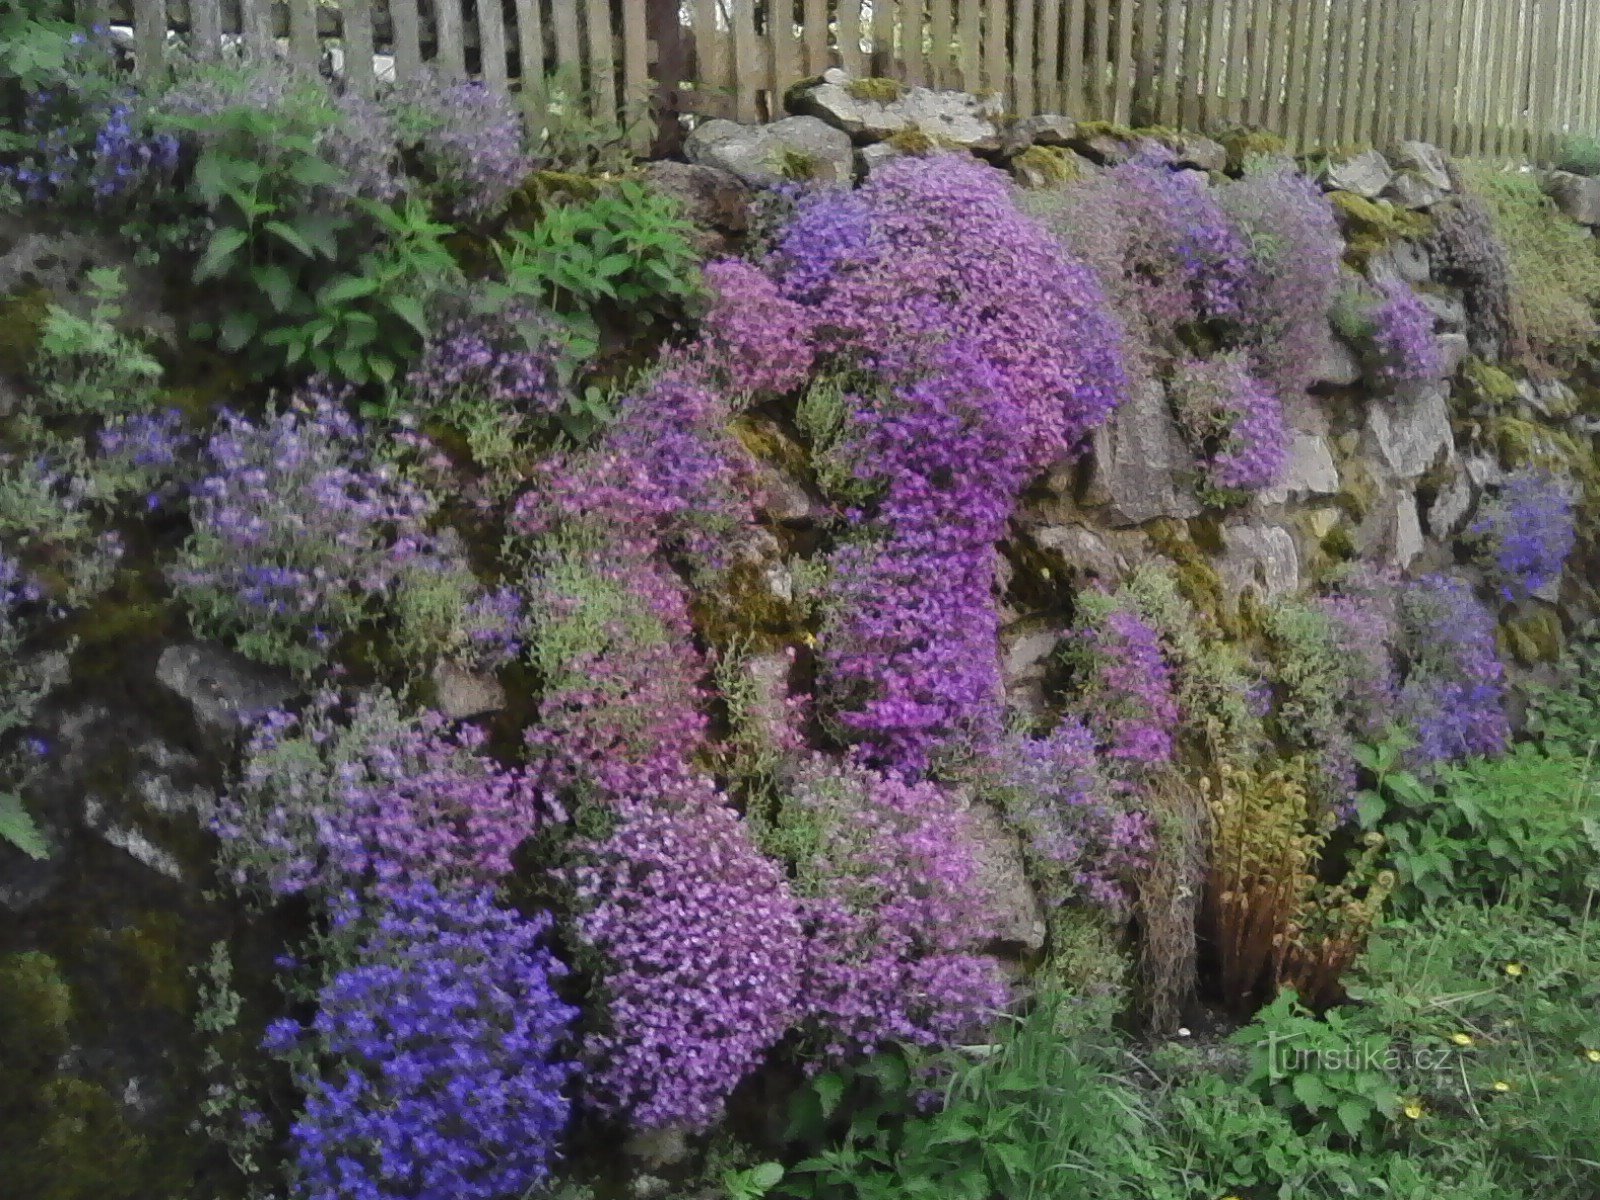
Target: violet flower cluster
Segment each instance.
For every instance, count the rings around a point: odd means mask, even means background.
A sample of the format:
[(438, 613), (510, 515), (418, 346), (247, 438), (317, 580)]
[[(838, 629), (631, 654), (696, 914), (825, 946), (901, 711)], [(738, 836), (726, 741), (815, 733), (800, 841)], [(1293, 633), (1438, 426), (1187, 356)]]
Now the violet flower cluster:
[(1118, 603), (1090, 616), (1074, 633), (1084, 673), (1080, 705), (1114, 770), (1135, 772), (1171, 762), (1175, 749), (1175, 737), (1181, 718), (1173, 670), (1166, 657), (1158, 630), (1131, 608)]
[(1130, 808), (1128, 790), (1117, 786), (1102, 770), (1094, 734), (1080, 718), (1068, 714), (1056, 729), (1043, 736), (1015, 735), (1001, 744), (994, 763), (995, 788), (1010, 822), (1022, 832), (1026, 851), (1038, 874), (1045, 880), (1048, 899), (1059, 905), (1077, 897), (1119, 914), (1127, 911), (1134, 897), (1132, 882), (1146, 868), (1155, 845), (1155, 829), (1148, 815)]
[(817, 310), (817, 350), (844, 366), (870, 369), (880, 381), (847, 397), (846, 454), (873, 495), (870, 507), (849, 515), (854, 529), (830, 561), (832, 584), (820, 653), (823, 690), (836, 726), (880, 764), (919, 773), (941, 747), (997, 733), (1001, 708), (994, 590), (995, 550), (1017, 496), (1031, 474), (1075, 451), (1120, 401), (1126, 387), (1119, 357), (1120, 334), (1091, 275), (1018, 209), (1003, 175), (964, 156), (897, 159), (856, 192), (824, 191), (802, 201), (772, 257), (784, 295)]
[(1007, 992), (994, 960), (979, 953), (993, 928), (966, 816), (951, 793), (928, 781), (912, 783), (893, 773), (876, 773), (855, 760), (838, 764), (818, 757), (800, 768), (783, 801), (806, 936), (802, 1031), (821, 1062), (871, 1054), (891, 1043), (943, 1046), (981, 1029), (1005, 1003)]
[(1460, 579), (1431, 575), (1402, 586), (1397, 598), (1403, 652), (1410, 664), (1400, 695), (1399, 706), (1402, 722), (1416, 737), (1413, 759), (1422, 769), (1471, 756), (1492, 756), (1505, 752), (1511, 731), (1505, 709), (1505, 672), (1498, 655), (1494, 616)]
[(725, 378), (727, 391), (750, 396), (782, 395), (796, 390), (809, 379), (815, 352), (813, 343), (815, 315), (795, 300), (782, 295), (773, 279), (743, 260), (726, 259), (710, 263), (704, 269), (704, 279), (715, 298), (700, 327), (703, 352)]
[(1378, 285), (1380, 296), (1368, 312), (1372, 356), (1377, 380), (1391, 389), (1422, 383), (1441, 377), (1444, 371), (1443, 353), (1435, 333), (1435, 319), (1432, 312), (1405, 282), (1391, 278)]
[(1576, 518), (1571, 484), (1537, 467), (1517, 471), (1508, 476), (1497, 495), (1486, 503), (1467, 533), (1478, 542), (1492, 585), (1501, 598), (1511, 603), (1523, 600), (1558, 581), (1576, 544)]
[(427, 411), (450, 408), (464, 402), (531, 416), (553, 416), (562, 400), (557, 371), (559, 353), (549, 323), (519, 304), (494, 313), (449, 316), (430, 338), (421, 357), (406, 377), (404, 390)]
[(384, 103), (402, 147), (414, 157), (453, 218), (477, 222), (497, 215), (536, 166), (526, 150), (526, 136), (522, 118), (510, 94), (477, 81), (448, 81), (430, 70), (392, 90)]
[(1317, 183), (1285, 162), (1254, 171), (1220, 191), (1220, 202), (1243, 236), (1254, 264), (1252, 283), (1245, 296), (1242, 332), (1255, 372), (1283, 401), (1303, 394), (1311, 387), (1329, 335), (1328, 316), (1341, 284), (1344, 244), (1332, 206)]
[(581, 848), (585, 863), (573, 873), (583, 910), (577, 923), (580, 936), (609, 966), (603, 977), (606, 1027), (586, 1039), (586, 1098), (598, 1111), (628, 1120), (634, 1128), (704, 1130), (719, 1118), (728, 1095), (780, 1040), (800, 1012), (799, 987), (804, 950), (799, 912), (782, 873), (752, 845), (744, 824), (705, 777), (684, 776), (638, 798), (620, 799), (612, 806), (617, 824), (609, 837)]
[[(428, 528), (437, 505), (430, 495), (378, 458), (376, 445), (334, 395), (312, 390), (258, 422), (225, 412), (203, 450), (207, 474), (193, 489), (191, 508), (194, 529), (172, 577), (199, 630), (229, 639), (251, 657), (307, 672), (323, 664), (341, 637), (382, 618), (404, 590), (449, 576), (459, 582), (462, 602), (470, 605), (479, 589), (459, 556)], [(477, 630), (433, 648), (408, 635), (399, 639), (419, 651), (461, 649), (472, 658), (475, 649), (517, 639), (515, 628)], [(499, 609), (472, 610), (491, 618)]]
[[(499, 909), (487, 892), (444, 893), (423, 882), (393, 892), (354, 957), (320, 989), (317, 1014), (306, 1027), (288, 1018), (269, 1025), (264, 1048), (290, 1063), (306, 1101), (290, 1132), (295, 1196), (303, 1200), (502, 1200), (539, 1191), (549, 1179), (571, 1111), (565, 1090), (576, 1069), (564, 1056), (576, 1011), (557, 996), (556, 985), (566, 970), (542, 945), (551, 922)], [(355, 919), (346, 911), (335, 922)]]
[(335, 693), (322, 692), (303, 714), (275, 711), (263, 714), (248, 743), (240, 776), (218, 803), (212, 824), (221, 838), (222, 869), (235, 887), (274, 898), (305, 893), (327, 902), (345, 894), (385, 900), (421, 882), (442, 887), (489, 886), (510, 870), (512, 852), (547, 821), (561, 815), (527, 771), (504, 768), (484, 752), (485, 734), (472, 725), (453, 729), (442, 715), (429, 710), (407, 715), (387, 691), (363, 694), (343, 713)]
[(1183, 432), (1202, 456), (1207, 485), (1213, 490), (1225, 492), (1252, 492), (1269, 488), (1280, 480), (1288, 461), (1289, 436), (1279, 398), (1251, 374), (1246, 358), (1237, 352), (1203, 360), (1185, 359), (1176, 364), (1168, 389)]

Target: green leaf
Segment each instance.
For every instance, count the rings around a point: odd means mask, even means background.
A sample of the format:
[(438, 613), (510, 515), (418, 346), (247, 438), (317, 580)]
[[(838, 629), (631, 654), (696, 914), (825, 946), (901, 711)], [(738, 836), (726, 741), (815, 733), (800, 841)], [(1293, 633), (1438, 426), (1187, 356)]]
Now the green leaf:
[(236, 227), (223, 227), (214, 231), (205, 251), (196, 266), (193, 278), (195, 282), (202, 282), (222, 272), (228, 261), (248, 240), (248, 234), (244, 229)]
[(749, 1178), (751, 1182), (763, 1192), (768, 1191), (782, 1181), (785, 1173), (782, 1165), (775, 1162), (763, 1162), (751, 1170)]
[(813, 1088), (818, 1098), (822, 1114), (826, 1118), (832, 1116), (843, 1096), (845, 1089), (844, 1080), (836, 1073), (826, 1073), (818, 1076), (813, 1082)]
[(244, 347), (256, 333), (259, 324), (255, 315), (245, 310), (235, 310), (225, 317), (220, 327), (218, 344), (226, 352), (236, 352)]
[(1293, 1078), (1291, 1086), (1294, 1096), (1310, 1113), (1315, 1114), (1332, 1103), (1334, 1099), (1333, 1093), (1317, 1076), (1307, 1073), (1300, 1073)]
[(312, 258), (316, 256), (316, 251), (311, 243), (294, 227), (282, 221), (272, 220), (264, 223), (263, 228), (281, 241), (288, 245), (305, 258)]
[(274, 310), (279, 313), (284, 312), (288, 306), (294, 290), (294, 281), (285, 268), (278, 263), (269, 263), (253, 268), (252, 276), (257, 285), (267, 297)]
[(24, 807), (20, 798), (12, 793), (0, 792), (0, 841), (7, 842), (35, 861), (42, 861), (49, 857), (49, 847), (37, 825)]
[(374, 280), (358, 276), (346, 276), (335, 281), (321, 291), (318, 296), (319, 302), (326, 306), (345, 305), (351, 301), (371, 295), (377, 290), (378, 284)]
[(422, 305), (415, 297), (407, 295), (394, 295), (386, 298), (386, 303), (390, 310), (403, 320), (423, 339), (427, 339), (429, 331)]
[(321, 159), (313, 157), (301, 157), (290, 168), (288, 173), (295, 182), (309, 188), (331, 186), (341, 182), (346, 178), (345, 172)]

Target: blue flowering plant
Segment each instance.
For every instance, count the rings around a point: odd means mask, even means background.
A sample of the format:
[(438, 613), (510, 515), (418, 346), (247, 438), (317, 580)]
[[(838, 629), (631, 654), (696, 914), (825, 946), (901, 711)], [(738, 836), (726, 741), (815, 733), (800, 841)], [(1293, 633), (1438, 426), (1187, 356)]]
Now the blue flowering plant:
[(1526, 468), (1510, 474), (1496, 495), (1484, 504), (1468, 531), (1499, 598), (1509, 602), (1522, 601), (1558, 582), (1577, 541), (1573, 483), (1539, 468)]
[(355, 939), (355, 949), (317, 992), (317, 1013), (305, 1025), (286, 1017), (268, 1026), (263, 1048), (288, 1064), (306, 1099), (288, 1134), (294, 1195), (302, 1200), (499, 1200), (536, 1193), (548, 1182), (571, 1112), (565, 1090), (576, 1069), (568, 1058), (569, 1032), (576, 1013), (556, 992), (566, 969), (543, 945), (550, 922), (503, 909), (484, 891), (448, 892), (420, 883), (395, 893), (377, 916), (363, 919), (351, 908), (334, 915), (335, 929)]

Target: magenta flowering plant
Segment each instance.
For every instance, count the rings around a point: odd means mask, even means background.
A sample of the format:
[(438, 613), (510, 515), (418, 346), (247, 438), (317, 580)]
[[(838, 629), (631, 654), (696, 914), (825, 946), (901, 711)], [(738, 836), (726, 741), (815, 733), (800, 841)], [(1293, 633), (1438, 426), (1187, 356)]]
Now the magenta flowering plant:
[(929, 781), (911, 782), (892, 772), (875, 772), (856, 759), (838, 762), (818, 756), (800, 763), (786, 779), (775, 815), (758, 827), (765, 845), (790, 864), (806, 933), (800, 1030), (809, 1049), (822, 1061), (870, 1055), (891, 1044), (942, 1045), (981, 1032), (1006, 1002), (1007, 990), (994, 961), (980, 953), (994, 928), (988, 896), (981, 885), (969, 821), (955, 794)]
[(701, 352), (725, 380), (727, 391), (746, 396), (782, 395), (796, 390), (808, 380), (815, 352), (813, 341), (817, 315), (799, 302), (782, 294), (772, 278), (750, 263), (732, 258), (709, 263), (702, 273), (714, 299), (701, 324)]
[(602, 1017), (585, 1042), (585, 1100), (598, 1111), (642, 1129), (704, 1130), (720, 1119), (727, 1096), (774, 1048), (801, 1011), (799, 990), (805, 951), (798, 907), (780, 870), (754, 847), (747, 828), (706, 777), (682, 771), (651, 790), (612, 804), (613, 827), (609, 835), (577, 844), (578, 866), (572, 872), (578, 903), (577, 934), (601, 966)]
[(1329, 335), (1329, 315), (1341, 285), (1344, 245), (1331, 204), (1319, 185), (1289, 163), (1268, 163), (1247, 171), (1245, 177), (1221, 189), (1219, 201), (1244, 238), (1255, 271), (1243, 301), (1244, 319), (1240, 331), (1256, 375), (1283, 401), (1304, 394), (1312, 384)]
[(1017, 496), (1033, 473), (1078, 450), (1125, 394), (1119, 334), (1093, 276), (1019, 209), (1004, 175), (963, 155), (897, 159), (857, 191), (828, 190), (803, 197), (770, 258), (784, 296), (813, 311), (817, 355), (858, 382), (840, 396), (845, 411), (830, 454), (853, 472), (850, 491), (864, 502), (846, 514), (847, 534), (830, 559), (830, 586), (819, 652), (823, 712), (834, 730), (879, 764), (918, 774), (939, 754), (997, 734), (1001, 709), (995, 603), (995, 549)]
[(1441, 378), (1444, 368), (1442, 351), (1435, 333), (1435, 315), (1404, 280), (1388, 279), (1377, 282), (1374, 293), (1361, 288), (1345, 293), (1336, 309), (1335, 318), (1341, 333), (1360, 351), (1374, 382), (1391, 390), (1401, 390)]
[(355, 947), (316, 993), (317, 1013), (305, 1024), (284, 1018), (269, 1025), (263, 1048), (289, 1065), (305, 1100), (288, 1133), (294, 1196), (307, 1200), (497, 1200), (529, 1194), (548, 1183), (571, 1113), (567, 1089), (578, 1068), (568, 1058), (575, 1011), (556, 992), (567, 969), (543, 945), (551, 922), (546, 915), (531, 919), (497, 907), (488, 891), (442, 892), (426, 882), (413, 882), (393, 892), (379, 912), (359, 919), (347, 904), (335, 917), (336, 925), (359, 925)]
[(1155, 828), (1148, 815), (1131, 805), (1132, 793), (1109, 778), (1102, 766), (1095, 735), (1079, 717), (1068, 714), (1055, 729), (1041, 736), (1015, 733), (1000, 744), (987, 773), (988, 786), (1012, 825), (1021, 833), (1033, 876), (1048, 901), (1057, 906), (1078, 898), (1116, 913), (1126, 913), (1134, 899), (1133, 882), (1149, 863), (1155, 844)]
[(347, 893), (383, 900), (422, 881), (445, 888), (490, 886), (509, 871), (512, 852), (546, 823), (563, 815), (527, 770), (504, 768), (486, 753), (484, 732), (473, 726), (454, 728), (437, 712), (406, 713), (388, 691), (365, 692), (346, 707), (332, 691), (324, 691), (300, 714), (274, 710), (262, 716), (247, 745), (240, 774), (218, 803), (211, 823), (220, 837), (221, 872), (237, 889), (269, 899), (306, 893), (326, 904)]
[(1209, 359), (1182, 359), (1175, 364), (1168, 388), (1180, 428), (1201, 457), (1208, 491), (1219, 499), (1269, 488), (1280, 480), (1288, 460), (1289, 436), (1279, 398), (1251, 373), (1247, 358), (1240, 352)]
[(1486, 501), (1467, 533), (1475, 543), (1497, 593), (1504, 601), (1521, 601), (1558, 581), (1576, 544), (1576, 518), (1572, 483), (1539, 468), (1525, 468), (1508, 475), (1497, 495)]
[(1077, 671), (1080, 687), (1076, 702), (1115, 774), (1138, 776), (1142, 770), (1172, 762), (1182, 715), (1177, 695), (1175, 674), (1164, 648), (1159, 630), (1125, 597), (1104, 593), (1090, 593), (1080, 597), (1080, 616), (1064, 650)]

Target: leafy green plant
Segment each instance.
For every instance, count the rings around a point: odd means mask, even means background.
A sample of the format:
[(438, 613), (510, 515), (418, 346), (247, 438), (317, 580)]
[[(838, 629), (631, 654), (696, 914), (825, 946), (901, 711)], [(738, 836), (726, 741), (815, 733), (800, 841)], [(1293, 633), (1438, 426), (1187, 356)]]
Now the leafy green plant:
[(1600, 741), (1600, 623), (1592, 623), (1573, 637), (1557, 670), (1557, 678), (1549, 685), (1529, 689), (1528, 733), (1536, 736), (1546, 753), (1574, 758), (1585, 758)]
[(1357, 799), (1362, 824), (1383, 834), (1402, 882), (1395, 907), (1406, 913), (1453, 896), (1498, 902), (1519, 896), (1579, 904), (1600, 879), (1600, 788), (1591, 759), (1547, 755), (1526, 744), (1501, 759), (1474, 759), (1448, 769), (1435, 784), (1423, 783), (1399, 767), (1399, 742), (1359, 750), (1360, 763), (1375, 776), (1375, 786)]
[(1113, 1076), (1097, 1039), (1070, 1013), (1071, 999), (1046, 996), (1030, 1014), (1010, 1020), (995, 1043), (933, 1061), (891, 1052), (847, 1071), (819, 1075), (797, 1101), (790, 1131), (815, 1146), (825, 1133), (836, 1137), (791, 1169), (784, 1194), (828, 1200), (935, 1197), (945, 1200), (1030, 1200), (1146, 1196), (1145, 1181), (1160, 1175), (1142, 1141), (1149, 1135), (1146, 1109), (1134, 1088)]
[(784, 1179), (785, 1169), (780, 1163), (768, 1161), (746, 1169), (726, 1171), (722, 1178), (722, 1186), (727, 1200), (759, 1200), (769, 1194)]
[(1600, 176), (1600, 140), (1588, 135), (1574, 134), (1564, 139), (1557, 154), (1555, 163), (1556, 169), (1590, 177)]
[(119, 269), (99, 268), (88, 271), (86, 282), (92, 306), (84, 317), (60, 306), (50, 305), (43, 323), (35, 363), (35, 373), (46, 415), (109, 417), (140, 412), (153, 407), (156, 387), (162, 376), (162, 366), (141, 344), (117, 330), (125, 287)]
[(41, 861), (48, 857), (49, 850), (40, 830), (23, 805), (21, 798), (13, 793), (0, 791), (0, 842), (6, 842), (36, 861)]
[(263, 374), (300, 367), (356, 383), (392, 380), (420, 350), (428, 334), (426, 303), (431, 294), (459, 280), (459, 271), (443, 242), (453, 229), (432, 219), (424, 202), (414, 198), (399, 208), (360, 196), (330, 202), (349, 183), (345, 171), (319, 154), (318, 130), (239, 103), (203, 117), (168, 117), (174, 128), (192, 134), (205, 133), (190, 187), (192, 198), (214, 224), (192, 278), (229, 297), (222, 319), (197, 325), (194, 332), (230, 352), (247, 352)]
[(605, 309), (625, 311), (632, 320), (669, 319), (699, 291), (697, 258), (690, 241), (691, 230), (672, 199), (652, 191), (636, 180), (623, 180), (588, 201), (552, 206), (531, 229), (513, 231), (504, 246), (497, 246), (502, 278), (490, 292), (505, 302), (528, 301), (549, 307), (563, 324), (571, 356), (580, 362), (593, 356), (600, 346), (599, 313)]
[(538, 157), (555, 170), (597, 175), (621, 173), (633, 163), (634, 148), (650, 125), (651, 115), (648, 103), (631, 102), (619, 108), (614, 103), (597, 103), (576, 69), (561, 69), (526, 91), (524, 109)]
[(1229, 1040), (1251, 1050), (1251, 1070), (1244, 1084), (1279, 1110), (1310, 1123), (1329, 1121), (1354, 1144), (1374, 1147), (1382, 1140), (1387, 1124), (1400, 1116), (1401, 1096), (1385, 1066), (1391, 1056), (1391, 1045), (1383, 1034), (1361, 1028), (1337, 1009), (1317, 1018), (1304, 1008), (1292, 990), (1286, 990)]

